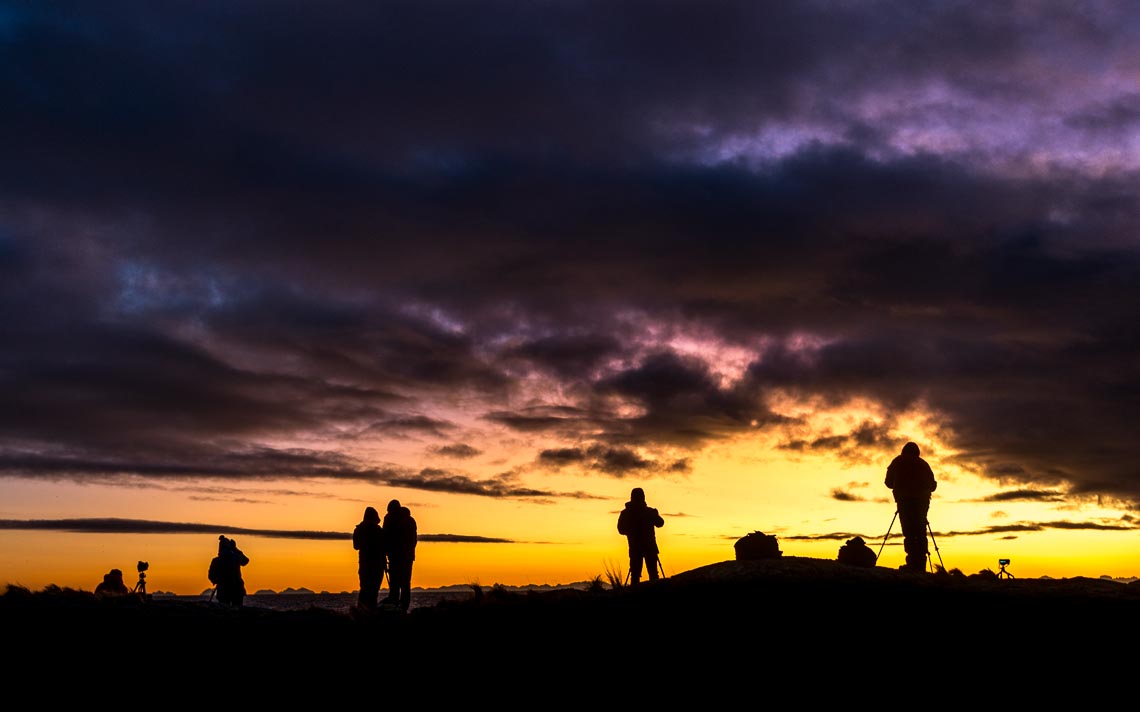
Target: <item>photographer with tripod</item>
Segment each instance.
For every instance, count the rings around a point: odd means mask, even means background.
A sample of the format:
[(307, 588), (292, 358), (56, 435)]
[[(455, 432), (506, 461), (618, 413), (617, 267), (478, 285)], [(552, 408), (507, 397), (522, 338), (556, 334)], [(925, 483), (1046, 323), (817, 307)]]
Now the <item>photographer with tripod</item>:
[(619, 515), (617, 529), (619, 533), (627, 537), (630, 566), (630, 585), (635, 586), (640, 582), (643, 566), (650, 581), (658, 581), (660, 564), (658, 546), (656, 540), (655, 529), (664, 526), (664, 521), (657, 509), (648, 507), (643, 488), (632, 488), (630, 498)]
[(929, 464), (921, 457), (918, 445), (908, 441), (903, 447), (900, 454), (893, 459), (886, 470), (885, 485), (892, 490), (903, 534), (906, 562), (900, 569), (919, 572), (925, 571), (928, 554), (927, 536), (928, 512), (932, 493), (937, 489), (937, 483)]

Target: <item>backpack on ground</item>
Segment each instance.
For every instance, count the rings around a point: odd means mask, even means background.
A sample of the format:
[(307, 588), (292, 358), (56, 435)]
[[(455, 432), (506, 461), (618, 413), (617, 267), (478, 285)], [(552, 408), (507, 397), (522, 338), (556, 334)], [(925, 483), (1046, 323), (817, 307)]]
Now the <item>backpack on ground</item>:
[(858, 566), (867, 567), (874, 567), (877, 561), (877, 557), (874, 551), (866, 545), (865, 541), (861, 537), (856, 536), (845, 543), (838, 551), (838, 561), (842, 563)]
[(734, 546), (737, 560), (755, 560), (781, 557), (782, 553), (779, 548), (776, 537), (755, 531), (737, 540)]

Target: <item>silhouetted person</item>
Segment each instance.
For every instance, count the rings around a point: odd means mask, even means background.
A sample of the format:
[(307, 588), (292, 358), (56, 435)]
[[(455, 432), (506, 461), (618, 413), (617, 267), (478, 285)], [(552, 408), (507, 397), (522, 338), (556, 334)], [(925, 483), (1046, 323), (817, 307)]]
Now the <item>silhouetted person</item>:
[(130, 591), (125, 583), (123, 576), (123, 572), (118, 568), (114, 568), (104, 575), (102, 582), (97, 585), (95, 589), (95, 594), (108, 596), (115, 595), (128, 595)]
[(886, 472), (885, 485), (892, 490), (903, 535), (906, 564), (900, 568), (915, 571), (925, 571), (928, 553), (927, 537), (928, 513), (932, 493), (936, 490), (937, 484), (930, 465), (920, 456), (919, 446), (913, 442), (907, 442), (903, 447), (900, 454), (891, 461)]
[(216, 596), (219, 603), (231, 607), (240, 608), (243, 604), (246, 591), (241, 569), (251, 561), (237, 546), (235, 540), (219, 535), (218, 553), (211, 562), (209, 569), (209, 580), (216, 585)]
[(408, 508), (401, 505), (398, 500), (393, 499), (388, 504), (383, 526), (388, 552), (389, 584), (389, 593), (381, 603), (395, 606), (403, 613), (409, 610), (411, 599), (411, 579), (416, 546), (418, 538), (417, 525)]
[(358, 572), (359, 580), (358, 607), (373, 611), (377, 606), (380, 589), (382, 585), (387, 565), (385, 538), (385, 534), (378, 511), (372, 505), (365, 508), (361, 522), (356, 525), (353, 534), (353, 548), (358, 551)]
[(664, 521), (657, 509), (647, 506), (643, 489), (639, 487), (631, 490), (630, 499), (618, 517), (617, 528), (619, 533), (627, 536), (630, 565), (630, 582), (632, 586), (639, 583), (644, 565), (650, 581), (656, 581), (659, 577), (659, 550), (656, 540), (655, 529), (664, 526)]

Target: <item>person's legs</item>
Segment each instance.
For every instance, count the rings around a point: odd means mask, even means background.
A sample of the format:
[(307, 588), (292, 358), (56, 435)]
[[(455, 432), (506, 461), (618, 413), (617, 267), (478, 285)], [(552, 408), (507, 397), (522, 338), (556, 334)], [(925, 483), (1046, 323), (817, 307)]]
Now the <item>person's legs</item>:
[(406, 611), (410, 605), (410, 592), (411, 562), (397, 562), (389, 561), (389, 593), (383, 603), (397, 606)]
[(635, 585), (639, 582), (641, 577), (643, 564), (643, 557), (639, 554), (637, 555), (631, 554), (630, 559), (630, 584)]
[(387, 571), (388, 577), (388, 588), (385, 597), (379, 601), (379, 605), (383, 606), (390, 605), (394, 605), (398, 593), (395, 587), (391, 565), (391, 563), (389, 563)]
[(376, 576), (375, 572), (369, 571), (360, 571), (360, 588), (358, 596), (358, 605), (363, 608), (372, 609), (376, 608), (379, 591), (382, 582), (383, 574)]
[(928, 503), (921, 499), (901, 499), (897, 502), (900, 524), (904, 539), (904, 550), (906, 554), (906, 563), (908, 567), (917, 570), (925, 570), (928, 550), (926, 533), (927, 521), (926, 517)]
[(659, 572), (658, 559), (656, 554), (647, 554), (645, 557), (645, 563), (649, 581), (655, 581), (659, 579)]
[(411, 597), (411, 579), (413, 562), (407, 562), (404, 566), (401, 577), (401, 585), (398, 605), (401, 611), (406, 612), (409, 610)]
[(217, 586), (216, 595), (218, 602), (228, 607), (236, 607), (238, 604), (234, 585), (230, 583), (222, 583)]

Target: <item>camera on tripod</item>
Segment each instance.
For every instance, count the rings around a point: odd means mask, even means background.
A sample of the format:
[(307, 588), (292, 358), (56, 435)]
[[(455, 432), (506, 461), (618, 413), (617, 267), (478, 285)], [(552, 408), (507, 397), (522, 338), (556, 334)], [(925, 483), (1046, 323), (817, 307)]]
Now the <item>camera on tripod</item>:
[(145, 596), (146, 592), (146, 572), (149, 567), (149, 563), (141, 560), (137, 562), (137, 570), (139, 575), (139, 579), (134, 588), (134, 592), (140, 593)]
[(1005, 578), (1013, 578), (1013, 575), (1005, 569), (1010, 563), (1010, 559), (1006, 558), (999, 558), (998, 562), (1000, 567), (997, 576), (998, 579)]

